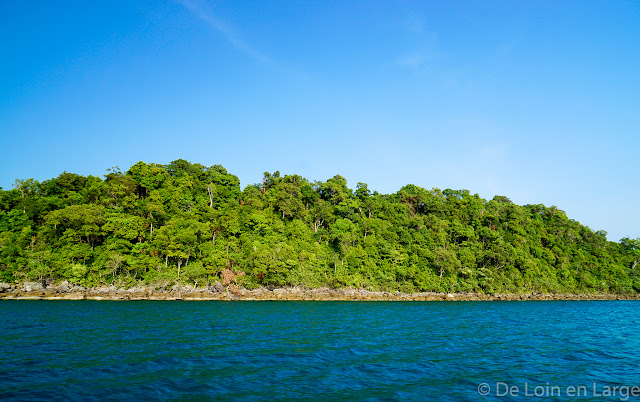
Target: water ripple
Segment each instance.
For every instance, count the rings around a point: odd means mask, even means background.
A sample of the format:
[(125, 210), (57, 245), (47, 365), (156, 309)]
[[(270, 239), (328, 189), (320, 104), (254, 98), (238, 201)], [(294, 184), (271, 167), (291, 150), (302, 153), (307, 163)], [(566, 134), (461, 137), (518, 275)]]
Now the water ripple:
[(374, 401), (418, 400), (477, 400), (479, 383), (494, 385), (501, 383), (519, 386), (552, 384), (564, 387), (574, 385), (633, 386), (640, 376), (640, 338), (633, 323), (640, 321), (638, 301), (590, 302), (460, 302), (456, 303), (340, 302), (253, 302), (231, 303), (48, 301), (1, 301), (0, 306), (0, 400), (248, 400), (351, 400)]

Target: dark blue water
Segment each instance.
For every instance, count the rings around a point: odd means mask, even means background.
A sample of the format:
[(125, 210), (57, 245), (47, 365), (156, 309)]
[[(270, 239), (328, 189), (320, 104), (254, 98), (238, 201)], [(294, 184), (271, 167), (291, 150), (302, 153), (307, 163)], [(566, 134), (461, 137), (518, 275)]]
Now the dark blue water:
[(127, 302), (87, 301), (0, 301), (0, 400), (399, 400), (557, 399), (572, 400), (572, 395), (580, 395), (582, 400), (626, 400), (640, 381), (640, 303), (627, 301), (537, 302), (212, 302), (131, 301)]

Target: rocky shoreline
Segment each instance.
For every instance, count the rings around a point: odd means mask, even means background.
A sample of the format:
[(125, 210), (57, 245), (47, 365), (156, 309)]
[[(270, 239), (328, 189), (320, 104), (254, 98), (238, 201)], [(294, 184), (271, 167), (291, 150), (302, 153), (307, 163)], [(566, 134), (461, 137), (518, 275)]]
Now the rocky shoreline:
[(471, 293), (444, 293), (426, 292), (409, 294), (398, 292), (375, 292), (362, 289), (331, 289), (327, 288), (309, 289), (295, 287), (285, 288), (260, 288), (252, 290), (234, 287), (225, 287), (218, 283), (212, 286), (195, 288), (189, 285), (183, 286), (175, 285), (169, 288), (145, 287), (119, 288), (112, 285), (93, 288), (87, 288), (64, 281), (58, 285), (44, 286), (40, 283), (32, 282), (16, 285), (0, 283), (0, 299), (25, 300), (167, 300), (204, 301), (208, 300), (239, 301), (273, 300), (312, 301), (515, 301), (538, 300), (640, 300), (640, 294), (623, 295), (619, 294), (493, 294)]

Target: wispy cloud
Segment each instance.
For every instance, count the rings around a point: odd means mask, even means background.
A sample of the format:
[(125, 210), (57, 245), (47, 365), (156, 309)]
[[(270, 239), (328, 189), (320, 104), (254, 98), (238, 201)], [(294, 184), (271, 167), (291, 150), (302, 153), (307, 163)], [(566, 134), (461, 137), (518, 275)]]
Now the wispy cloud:
[(438, 56), (438, 41), (437, 34), (429, 29), (424, 19), (421, 15), (414, 13), (410, 13), (400, 24), (401, 29), (405, 31), (406, 39), (408, 44), (411, 44), (415, 51), (406, 53), (395, 60), (396, 65), (417, 69), (421, 67), (426, 63)]
[(240, 38), (230, 25), (216, 17), (210, 7), (205, 1), (199, 0), (175, 0), (184, 6), (194, 15), (206, 23), (210, 27), (221, 34), (235, 49), (257, 60), (262, 63), (272, 65), (273, 61), (268, 56), (257, 50)]
[(412, 68), (418, 68), (425, 62), (425, 58), (420, 52), (416, 52), (416, 53), (409, 55), (401, 57), (395, 62), (399, 65), (406, 66)]

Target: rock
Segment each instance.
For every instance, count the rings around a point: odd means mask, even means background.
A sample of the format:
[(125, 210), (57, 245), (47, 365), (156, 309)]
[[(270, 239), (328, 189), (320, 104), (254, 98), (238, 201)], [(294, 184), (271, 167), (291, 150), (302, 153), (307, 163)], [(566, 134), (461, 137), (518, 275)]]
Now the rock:
[(26, 292), (30, 292), (35, 291), (42, 290), (43, 288), (42, 284), (37, 282), (25, 282), (24, 285), (24, 289)]
[(221, 293), (225, 290), (223, 285), (218, 281), (216, 281), (213, 286), (217, 292)]
[(187, 285), (183, 287), (182, 286), (181, 292), (186, 293), (191, 293), (194, 289), (195, 288), (191, 285)]
[(66, 280), (62, 282), (61, 283), (58, 287), (58, 290), (61, 292), (66, 292), (70, 289), (70, 285), (68, 281)]
[(7, 291), (7, 290), (11, 289), (11, 285), (7, 283), (0, 283), (0, 293), (3, 292)]
[(74, 292), (84, 292), (87, 290), (83, 287), (78, 285), (75, 285), (71, 290)]
[(71, 293), (66, 295), (62, 298), (69, 300), (81, 300), (85, 299), (85, 294), (81, 293)]

